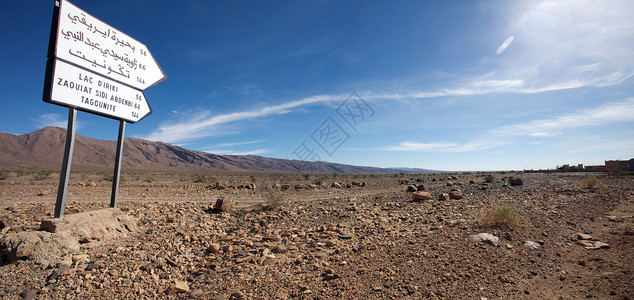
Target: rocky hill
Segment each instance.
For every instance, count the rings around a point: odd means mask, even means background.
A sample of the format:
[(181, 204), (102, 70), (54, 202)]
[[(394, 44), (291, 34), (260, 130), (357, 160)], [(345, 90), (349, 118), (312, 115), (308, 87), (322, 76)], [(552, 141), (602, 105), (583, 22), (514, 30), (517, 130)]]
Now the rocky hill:
[[(271, 158), (249, 155), (219, 155), (198, 151), (194, 151), (162, 142), (155, 142), (134, 138), (126, 138), (124, 144), (123, 170), (171, 171), (180, 172), (192, 171), (196, 172), (205, 171), (233, 172), (304, 173), (322, 173), (375, 174), (398, 173), (403, 171), (395, 169), (364, 167), (324, 162), (311, 162)], [(66, 132), (63, 128), (47, 127), (28, 134), (18, 135), (0, 133), (0, 167), (32, 166), (36, 164), (40, 168), (46, 168), (55, 169), (60, 167), (64, 151)], [(115, 159), (116, 141), (97, 140), (76, 134), (72, 170), (92, 170), (113, 169)]]

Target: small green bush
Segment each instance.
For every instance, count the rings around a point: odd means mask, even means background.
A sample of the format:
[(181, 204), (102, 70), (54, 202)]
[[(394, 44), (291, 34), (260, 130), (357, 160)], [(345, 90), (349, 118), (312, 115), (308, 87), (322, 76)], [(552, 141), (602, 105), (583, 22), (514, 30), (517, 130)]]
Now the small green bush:
[(4, 170), (0, 170), (0, 180), (6, 180), (8, 178), (9, 172), (10, 171)]
[(201, 183), (216, 182), (215, 177), (202, 174), (195, 174), (194, 177), (193, 182), (196, 183)]
[(37, 171), (34, 178), (36, 180), (44, 180), (48, 178), (53, 172), (54, 171), (48, 170), (39, 170), (41, 171)]

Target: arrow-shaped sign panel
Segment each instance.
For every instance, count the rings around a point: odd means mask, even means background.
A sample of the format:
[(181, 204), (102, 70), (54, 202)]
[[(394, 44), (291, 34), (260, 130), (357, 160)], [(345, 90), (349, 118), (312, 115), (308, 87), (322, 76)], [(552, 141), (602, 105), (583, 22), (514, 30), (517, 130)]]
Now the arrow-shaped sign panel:
[(101, 75), (142, 90), (152, 86), (162, 81), (167, 77), (145, 45), (85, 12), (67, 1), (61, 0), (58, 17), (57, 36), (54, 56), (77, 65), (93, 71)]
[(138, 121), (152, 112), (151, 108), (142, 92), (133, 88), (92, 72), (87, 71), (83, 69), (64, 62), (60, 60), (55, 60), (53, 66), (51, 88), (50, 93), (46, 101), (65, 106), (73, 107), (85, 111), (98, 114), (133, 123)]

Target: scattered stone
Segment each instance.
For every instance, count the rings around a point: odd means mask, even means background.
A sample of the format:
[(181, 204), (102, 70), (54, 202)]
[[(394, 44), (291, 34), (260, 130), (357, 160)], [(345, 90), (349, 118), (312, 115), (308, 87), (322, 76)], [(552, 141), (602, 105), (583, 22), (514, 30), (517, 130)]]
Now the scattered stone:
[(218, 198), (214, 206), (214, 210), (218, 212), (229, 212), (233, 209), (234, 205), (234, 201), (231, 199), (226, 199), (223, 197), (219, 197), (221, 198)]
[(593, 239), (591, 235), (583, 233), (577, 233), (576, 235), (576, 239), (579, 240), (591, 240)]
[(539, 243), (531, 241), (525, 241), (523, 246), (529, 249), (538, 249), (541, 245)]
[(171, 295), (179, 293), (189, 293), (190, 289), (187, 283), (183, 281), (176, 279), (172, 285), (167, 289), (166, 294)]
[(333, 273), (332, 270), (327, 271), (329, 272), (323, 274), (322, 276), (324, 281), (328, 281), (332, 280), (340, 278), (339, 277), (339, 275)]
[(454, 199), (458, 200), (463, 198), (463, 195), (461, 191), (457, 189), (452, 189), (449, 193), (449, 197), (450, 199)]
[(450, 198), (449, 194), (445, 193), (441, 193), (440, 195), (439, 193), (438, 200), (443, 201), (451, 200), (450, 199)]
[(417, 191), (412, 193), (412, 197), (413, 201), (418, 201), (429, 200), (431, 199), (431, 195), (429, 192), (421, 191)]
[(582, 230), (583, 230), (585, 234), (592, 234), (593, 232), (590, 228), (586, 226), (582, 226)]
[(47, 277), (47, 281), (49, 281), (49, 282), (57, 280), (58, 277), (63, 273), (69, 269), (71, 267), (68, 265), (63, 265), (65, 264), (61, 265)]
[(213, 253), (218, 253), (220, 250), (220, 244), (218, 243), (211, 243), (207, 249), (208, 252)]
[(348, 232), (342, 231), (339, 236), (340, 239), (347, 240), (352, 239), (354, 236), (354, 234)]
[(342, 188), (342, 185), (341, 184), (337, 182), (333, 182), (331, 186), (333, 188)]
[(592, 246), (585, 246), (585, 248), (590, 250), (603, 249), (608, 249), (611, 247), (606, 243), (604, 243), (599, 241), (595, 241)]
[(73, 255), (72, 258), (72, 262), (74, 263), (81, 264), (88, 263), (89, 260), (88, 255), (84, 254), (80, 254), (82, 255)]
[(291, 186), (290, 184), (282, 184), (280, 187), (281, 190), (289, 190)]
[(37, 290), (33, 289), (29, 289), (31, 290), (26, 291), (21, 294), (22, 300), (31, 300), (36, 299), (37, 295)]
[(417, 191), (417, 187), (415, 185), (411, 185), (407, 187), (406, 192), (415, 192)]
[(275, 246), (270, 250), (274, 253), (286, 253), (287, 251), (287, 249), (285, 245), (283, 244), (279, 244)]
[(418, 192), (419, 191), (425, 191), (425, 186), (422, 184), (420, 184), (416, 186)]
[(475, 242), (479, 242), (487, 244), (494, 246), (500, 246), (498, 242), (499, 238), (489, 233), (480, 233), (476, 235), (471, 235), (469, 236), (470, 240), (474, 241)]

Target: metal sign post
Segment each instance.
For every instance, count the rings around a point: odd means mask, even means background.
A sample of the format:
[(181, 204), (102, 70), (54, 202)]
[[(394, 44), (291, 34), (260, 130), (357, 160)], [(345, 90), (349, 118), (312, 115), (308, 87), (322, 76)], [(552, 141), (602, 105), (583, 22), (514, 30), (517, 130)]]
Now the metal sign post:
[(126, 121), (134, 124), (153, 112), (143, 93), (144, 90), (161, 82), (166, 79), (165, 74), (145, 45), (113, 27), (101, 21), (65, 0), (55, 0), (47, 59), (43, 101), (70, 108), (65, 151), (55, 211), (55, 218), (62, 218), (63, 214), (74, 145), (75, 133), (76, 110), (79, 110), (115, 119), (120, 121), (110, 207), (116, 207), (120, 178), (120, 171)]
[(71, 166), (75, 140), (76, 110), (73, 108), (69, 108), (69, 112), (65, 148), (59, 184), (54, 216), (56, 218), (63, 218), (66, 197), (68, 182)]
[(125, 126), (126, 122), (122, 120), (120, 122), (118, 137), (116, 154), (114, 171), (113, 178), (113, 182), (110, 207), (115, 208), (117, 205), (118, 191), (119, 187), (120, 175), (120, 170), (122, 159), (122, 155), (124, 140)]

